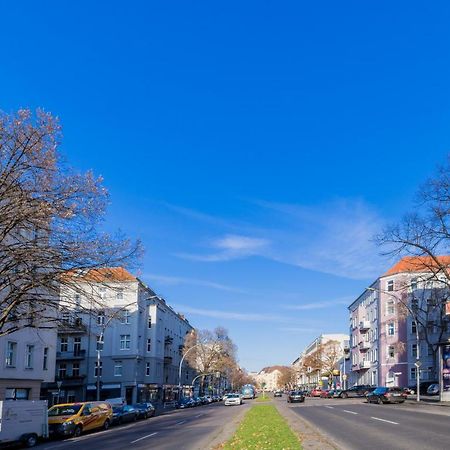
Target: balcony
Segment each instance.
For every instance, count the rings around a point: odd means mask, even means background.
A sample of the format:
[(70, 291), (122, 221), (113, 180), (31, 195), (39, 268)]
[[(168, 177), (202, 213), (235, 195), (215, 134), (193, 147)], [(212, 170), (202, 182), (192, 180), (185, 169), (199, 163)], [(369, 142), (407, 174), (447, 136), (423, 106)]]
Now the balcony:
[(359, 330), (362, 332), (364, 332), (370, 329), (370, 321), (366, 320), (364, 320), (359, 323)]
[(164, 359), (164, 365), (168, 365), (172, 364), (172, 362), (173, 358), (169, 356), (165, 356)]
[(165, 339), (164, 344), (165, 346), (170, 345), (173, 343), (173, 337), (169, 336), (166, 336)]
[(368, 369), (372, 366), (371, 365), (370, 361), (361, 361), (359, 364), (359, 369), (362, 370)]
[(76, 376), (70, 375), (66, 375), (68, 376), (60, 377), (56, 376), (54, 381), (61, 381), (62, 383), (61, 388), (66, 388), (76, 386), (83, 385), (85, 377), (87, 376), (83, 375), (74, 375)]
[(359, 347), (360, 351), (366, 351), (370, 349), (371, 347), (371, 346), (370, 342), (363, 341), (359, 343)]
[(82, 349), (82, 350), (73, 351), (69, 352), (69, 351), (60, 352), (56, 352), (56, 359), (59, 360), (80, 360), (85, 358), (86, 354), (86, 350)]
[(77, 318), (74, 320), (61, 320), (59, 324), (58, 325), (58, 333), (65, 334), (82, 334), (86, 333), (87, 329), (86, 325), (83, 324), (81, 318)]

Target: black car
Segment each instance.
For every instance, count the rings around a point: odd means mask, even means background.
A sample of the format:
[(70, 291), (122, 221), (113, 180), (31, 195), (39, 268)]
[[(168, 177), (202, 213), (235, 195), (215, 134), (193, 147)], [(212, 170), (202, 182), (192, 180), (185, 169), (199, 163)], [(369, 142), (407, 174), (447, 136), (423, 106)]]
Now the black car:
[(305, 397), (302, 391), (292, 391), (288, 393), (287, 401), (288, 403), (299, 402), (303, 402), (305, 401)]
[(146, 419), (155, 415), (155, 409), (154, 407), (151, 403), (147, 402), (146, 403), (142, 403), (134, 404), (133, 407), (137, 412), (138, 416), (137, 418), (140, 419)]
[(113, 414), (112, 423), (120, 425), (121, 423), (136, 421), (138, 417), (138, 411), (134, 407), (127, 405), (123, 406), (113, 406)]
[(345, 390), (342, 390), (339, 396), (341, 398), (346, 398), (363, 397), (375, 389), (375, 387), (368, 385), (357, 385)]
[(380, 404), (389, 403), (403, 403), (407, 397), (407, 395), (402, 388), (398, 387), (377, 387), (375, 390), (367, 395), (367, 399), (368, 403), (376, 403)]
[[(419, 386), (420, 394), (421, 395), (427, 395), (427, 391), (430, 385), (435, 384), (439, 384), (439, 382), (437, 381), (422, 381)], [(417, 384), (415, 384), (408, 386), (408, 390), (410, 395), (413, 395), (417, 393)]]

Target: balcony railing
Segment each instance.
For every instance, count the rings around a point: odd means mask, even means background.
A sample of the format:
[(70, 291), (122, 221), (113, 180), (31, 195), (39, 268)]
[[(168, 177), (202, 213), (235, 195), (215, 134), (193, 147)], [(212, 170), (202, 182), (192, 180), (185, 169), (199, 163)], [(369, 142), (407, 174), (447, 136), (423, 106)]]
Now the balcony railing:
[(364, 320), (359, 323), (359, 330), (362, 331), (366, 331), (370, 329), (370, 321), (366, 320)]
[(56, 352), (56, 359), (62, 360), (65, 359), (84, 359), (86, 356), (86, 350), (84, 349), (80, 349), (82, 350), (70, 351)]
[(164, 359), (164, 365), (168, 365), (172, 364), (172, 362), (173, 358), (169, 356), (165, 356)]
[(369, 342), (364, 341), (359, 343), (359, 347), (360, 351), (366, 351), (370, 349), (371, 347), (371, 346), (370, 342)]
[(359, 365), (359, 368), (362, 369), (368, 369), (372, 366), (371, 365), (370, 361), (361, 361)]

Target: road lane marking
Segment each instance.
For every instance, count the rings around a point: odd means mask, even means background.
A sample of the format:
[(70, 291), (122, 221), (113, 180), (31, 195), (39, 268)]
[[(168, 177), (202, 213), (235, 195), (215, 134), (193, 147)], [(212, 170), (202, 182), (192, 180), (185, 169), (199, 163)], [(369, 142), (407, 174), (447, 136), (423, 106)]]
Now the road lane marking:
[(372, 419), (385, 422), (393, 424), (398, 425), (399, 423), (392, 421), (388, 420), (375, 417), (371, 417)]
[(357, 415), (359, 413), (352, 411), (346, 410), (342, 410), (345, 412), (351, 414)]
[(155, 433), (152, 433), (148, 435), (142, 437), (130, 442), (132, 444), (142, 440), (153, 436), (157, 434), (157, 432), (153, 432)]
[(334, 409), (334, 407), (325, 405), (325, 408), (332, 409)]
[(204, 415), (205, 414), (199, 414), (194, 417), (198, 418)]
[(186, 423), (186, 420), (181, 421), (174, 424), (176, 425), (180, 425)]

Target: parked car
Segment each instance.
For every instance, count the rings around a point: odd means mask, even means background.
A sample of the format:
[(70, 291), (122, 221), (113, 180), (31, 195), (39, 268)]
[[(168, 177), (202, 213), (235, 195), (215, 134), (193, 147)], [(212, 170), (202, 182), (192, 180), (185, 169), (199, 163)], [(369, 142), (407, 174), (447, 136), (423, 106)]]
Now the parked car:
[(207, 395), (203, 397), (205, 398), (203, 399), (205, 399), (207, 403), (212, 403), (213, 401), (213, 399), (211, 395)]
[(192, 399), (194, 403), (194, 406), (201, 406), (202, 404), (202, 399), (199, 397), (193, 397)]
[(225, 406), (240, 405), (242, 404), (242, 397), (238, 394), (228, 394), (224, 402)]
[(133, 405), (133, 408), (136, 409), (137, 413), (137, 418), (140, 419), (147, 419), (147, 418), (155, 416), (155, 409), (154, 407), (151, 403), (148, 402), (144, 403), (140, 403)]
[(315, 388), (311, 390), (310, 395), (312, 397), (320, 397), (322, 392), (323, 391), (319, 388)]
[(303, 402), (305, 401), (305, 397), (302, 391), (292, 391), (288, 393), (287, 401), (288, 403), (299, 402)]
[(403, 403), (407, 397), (407, 395), (402, 388), (398, 387), (378, 387), (367, 395), (367, 399), (368, 403), (376, 403), (380, 404), (389, 403)]
[(183, 398), (176, 403), (176, 408), (179, 409), (183, 409), (190, 408), (195, 406), (195, 403), (193, 399), (188, 397), (184, 397), (186, 398)]
[(374, 390), (376, 388), (375, 387), (368, 385), (357, 385), (345, 390), (342, 390), (339, 397), (342, 398), (346, 398), (363, 397)]
[(129, 405), (123, 406), (113, 406), (113, 424), (117, 424), (119, 425), (123, 423), (129, 422), (136, 421), (138, 417), (138, 411), (133, 407)]
[(427, 389), (427, 395), (432, 395), (430, 396), (438, 395), (440, 391), (439, 384), (431, 384)]
[[(435, 384), (439, 384), (438, 381), (434, 380), (436, 381), (421, 381), (419, 387), (421, 396), (422, 395), (427, 395), (427, 390), (430, 385)], [(408, 389), (412, 395), (416, 394), (417, 390), (417, 385), (415, 384), (413, 385), (408, 386)]]
[(276, 391), (274, 393), (274, 397), (282, 397), (283, 394), (281, 390)]
[(323, 398), (328, 398), (328, 395), (330, 391), (329, 389), (325, 389), (327, 390), (322, 390), (320, 394), (320, 397)]
[(80, 436), (82, 432), (99, 428), (108, 429), (112, 422), (113, 412), (110, 404), (106, 402), (82, 402), (78, 403), (74, 403), (58, 404), (53, 406), (48, 410), (49, 426), (49, 434), (52, 436)]

